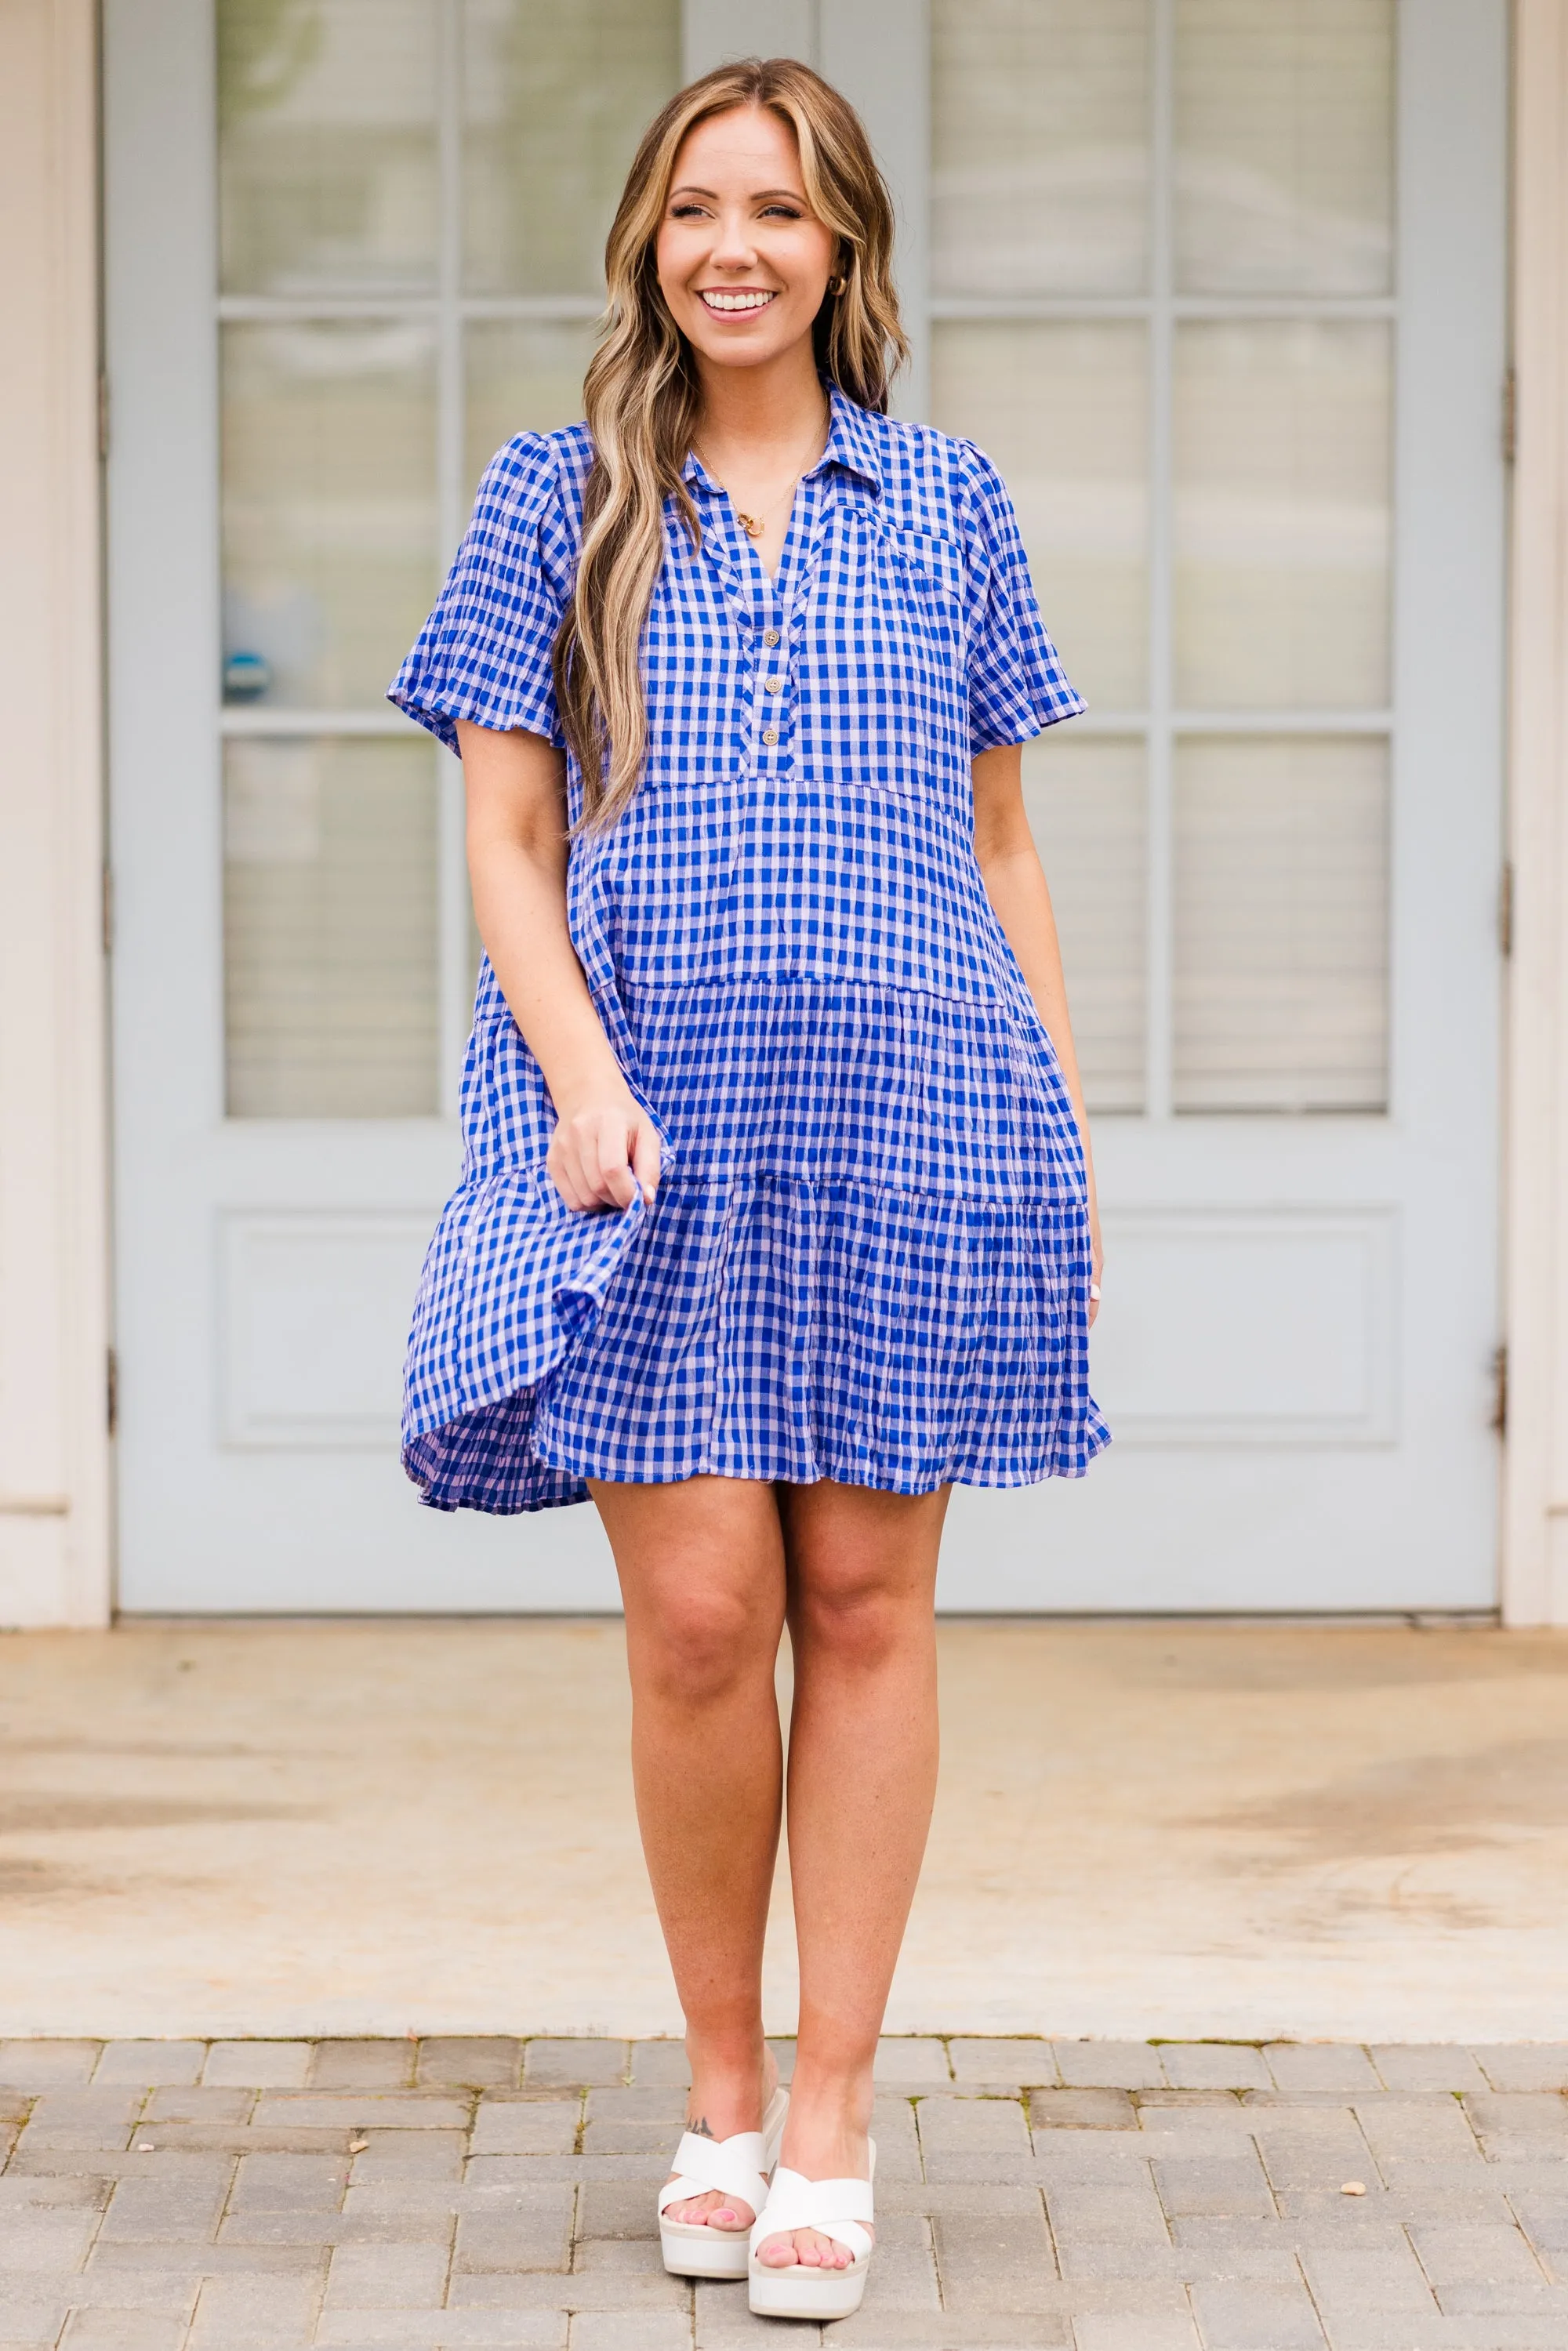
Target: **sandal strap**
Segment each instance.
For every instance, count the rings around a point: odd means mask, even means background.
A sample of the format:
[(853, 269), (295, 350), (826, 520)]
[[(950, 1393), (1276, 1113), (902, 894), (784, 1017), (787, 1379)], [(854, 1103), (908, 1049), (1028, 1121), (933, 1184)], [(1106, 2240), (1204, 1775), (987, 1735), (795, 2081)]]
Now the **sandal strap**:
[(870, 2252), (873, 2241), (862, 2224), (874, 2220), (873, 2185), (870, 2180), (841, 2179), (814, 2181), (780, 2165), (775, 2171), (766, 2202), (751, 2231), (751, 2248), (754, 2254), (767, 2239), (805, 2229), (813, 2230), (845, 2246), (858, 2261)]
[(661, 2215), (671, 2204), (716, 2190), (758, 2210), (767, 2195), (767, 2183), (763, 2168), (764, 2143), (761, 2132), (738, 2133), (721, 2142), (687, 2131), (680, 2140), (674, 2160), (676, 2176), (660, 2192), (657, 2209)]

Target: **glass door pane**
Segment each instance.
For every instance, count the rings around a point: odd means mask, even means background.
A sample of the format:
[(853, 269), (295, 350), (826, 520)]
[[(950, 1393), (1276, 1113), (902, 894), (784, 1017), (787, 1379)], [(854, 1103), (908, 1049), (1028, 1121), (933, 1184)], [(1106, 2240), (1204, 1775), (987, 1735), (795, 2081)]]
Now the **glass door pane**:
[(1095, 740), (1074, 729), (1044, 738), (1026, 758), (1026, 797), (1061, 930), (1088, 1104), (1099, 1113), (1142, 1110), (1147, 1054), (1145, 917), (1148, 779), (1143, 730), (1149, 695), (1151, 495), (1150, 332), (1153, 21), (1148, 0), (935, 0), (932, 23), (932, 414), (942, 430), (974, 440), (998, 464), (1013, 496), (1042, 610), (1071, 675), (1099, 718), (1129, 729)]
[(277, 737), (230, 741), (225, 761), (225, 907), (228, 1113), (240, 1119), (434, 1116), (438, 1109), (436, 778), (425, 747), (413, 741)]
[(465, 878), (456, 768), (384, 703), (384, 688), (428, 611), (485, 462), (513, 434), (575, 422), (602, 292), (601, 244), (639, 133), (680, 76), (679, 0), (589, 0), (567, 12), (515, 0), (218, 0), (221, 289), (228, 1103), (235, 1117), (429, 1116), (452, 1108), (477, 956)]
[(227, 699), (251, 707), (372, 710), (432, 602), (438, 577), (435, 458), (435, 353), (434, 328), (421, 319), (230, 323), (223, 329), (223, 504)]
[(1385, 320), (1270, 319), (1184, 322), (1176, 327), (1174, 397), (1175, 634), (1176, 701), (1191, 710), (1384, 709), (1390, 695), (1390, 555), (1392, 533), (1392, 335)]
[(1142, 321), (1007, 321), (967, 319), (941, 321), (934, 330), (932, 376), (934, 411), (943, 425), (977, 441), (999, 465), (1016, 506), (1038, 595), (1073, 683), (1097, 709), (1139, 710), (1147, 695), (1148, 387), (1147, 329)]
[(439, 233), (436, 17), (429, 0), (220, 0), (217, 11), (222, 284), (228, 293), (384, 292), (434, 288)]
[(933, 387), (935, 421), (988, 449), (1011, 486), (1043, 608), (1091, 715), (1028, 758), (1029, 805), (1057, 905), (1092, 1107), (1149, 1114), (1381, 1110), (1387, 1102), (1388, 819), (1394, 467), (1396, 0), (935, 0), (932, 39)]
[(1058, 924), (1076, 1046), (1087, 1106), (1092, 1113), (1141, 1112), (1145, 1106), (1146, 954), (1146, 760), (1143, 737), (1094, 737), (1064, 727), (1049, 731), (1024, 753), (1024, 796), (1032, 831), (1051, 885)]
[(1378, 296), (1392, 290), (1396, 0), (1176, 0), (1175, 113), (1176, 279), (1184, 293)]
[(933, 196), (932, 285), (937, 295), (961, 298), (1143, 293), (1148, 279), (1148, 82), (1150, 57), (1148, 0), (935, 0), (932, 14)]
[(501, 445), (521, 431), (550, 432), (581, 419), (583, 378), (593, 348), (595, 330), (592, 319), (504, 319), (470, 321), (465, 331), (465, 487), (476, 486), (490, 458)]
[(464, 284), (470, 293), (596, 296), (601, 282), (603, 244), (639, 136), (680, 79), (680, 10), (666, 0), (573, 0), (570, 7), (543, 8), (513, 0), (463, 0)]
[(1386, 1104), (1388, 824), (1388, 755), (1384, 739), (1243, 737), (1186, 738), (1177, 749), (1175, 798), (1175, 1108), (1186, 1112), (1380, 1112)]

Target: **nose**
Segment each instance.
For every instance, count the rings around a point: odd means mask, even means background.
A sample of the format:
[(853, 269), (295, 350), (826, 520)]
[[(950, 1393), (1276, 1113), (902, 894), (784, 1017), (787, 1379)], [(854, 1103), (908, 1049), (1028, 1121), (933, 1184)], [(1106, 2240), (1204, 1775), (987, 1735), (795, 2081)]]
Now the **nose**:
[(742, 271), (755, 266), (756, 249), (750, 233), (750, 223), (744, 210), (737, 207), (723, 211), (716, 225), (716, 241), (710, 255), (711, 266), (725, 269)]

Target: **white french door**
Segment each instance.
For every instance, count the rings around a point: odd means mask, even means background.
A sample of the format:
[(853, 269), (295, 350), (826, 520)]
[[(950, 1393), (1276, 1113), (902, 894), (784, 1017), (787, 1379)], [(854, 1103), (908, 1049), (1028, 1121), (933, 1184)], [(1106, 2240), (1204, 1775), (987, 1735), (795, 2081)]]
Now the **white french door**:
[(122, 1605), (130, 1609), (476, 1609), (615, 1605), (615, 1583), (591, 1510), (506, 1524), (422, 1510), (397, 1464), (399, 1369), (423, 1242), (459, 1169), (456, 1095), (476, 958), (464, 870), (458, 767), (383, 701), (384, 687), (433, 601), (486, 459), (514, 430), (574, 420), (595, 315), (603, 235), (634, 136), (682, 73), (677, 0), (581, 0), (570, 10), (497, 0), (109, 0), (105, 12), (117, 1067)]
[(810, 56), (862, 106), (900, 194), (904, 289), (917, 351), (902, 405), (988, 447), (1013, 486), (1046, 611), (1092, 711), (1030, 754), (1030, 806), (1057, 895), (1095, 1121), (1110, 1262), (1095, 1370), (1118, 1442), (1082, 1486), (957, 1498), (944, 1593), (952, 1607), (1467, 1607), (1491, 1602), (1500, 653), (1504, 40), (1503, 0), (837, 0), (777, 8), (651, 0), (106, 0), (111, 645), (123, 1606), (174, 1610), (599, 1607), (614, 1604), (606, 1551), (587, 1509), (497, 1523), (422, 1512), (395, 1462), (398, 1366), (421, 1248), (456, 1171), (455, 1093), (474, 967), (455, 766), (380, 700), (457, 538), (480, 465), (508, 433), (576, 416), (604, 225), (640, 123), (684, 74), (747, 47)]
[(956, 1606), (982, 1558), (986, 1605), (1203, 1609), (1478, 1608), (1494, 1603), (1498, 1082), (1506, 6), (1493, 0), (933, 0), (930, 342), (933, 418), (986, 444), (1014, 487), (1043, 603), (1091, 714), (1043, 739), (1025, 762), (1032, 818), (1057, 898), (1094, 1129), (1109, 1262), (1092, 1367), (1115, 1443), (1082, 1488), (958, 1499), (946, 1598)]

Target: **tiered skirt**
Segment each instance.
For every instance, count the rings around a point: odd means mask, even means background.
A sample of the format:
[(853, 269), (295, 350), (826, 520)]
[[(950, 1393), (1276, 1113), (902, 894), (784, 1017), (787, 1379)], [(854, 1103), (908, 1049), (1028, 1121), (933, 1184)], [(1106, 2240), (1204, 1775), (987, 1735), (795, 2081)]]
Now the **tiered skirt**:
[(465, 1102), (469, 1160), (426, 1256), (409, 1356), (403, 1461), (430, 1505), (510, 1513), (585, 1499), (588, 1479), (654, 1484), (705, 1474), (804, 1483), (822, 1479), (915, 1494), (948, 1482), (1006, 1487), (1082, 1474), (1108, 1437), (1088, 1389), (1090, 1243), (1082, 1148), (1054, 1054), (1028, 1001), (958, 1001), (904, 987), (795, 974), (621, 989), (632, 1083), (660, 1122), (667, 1161), (653, 1205), (587, 1216), (566, 1209), (545, 1170), (538, 1078), (497, 993), (483, 991)]

